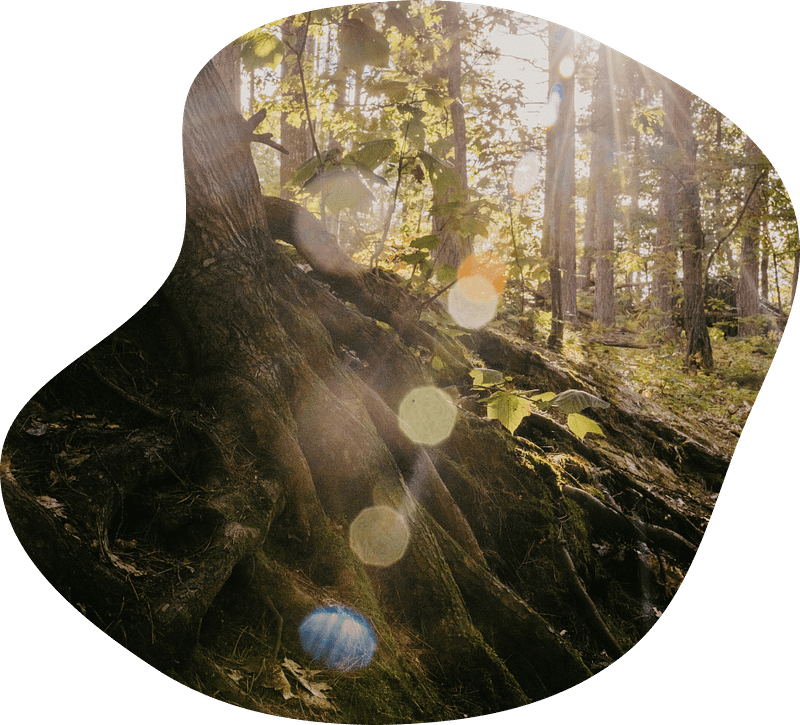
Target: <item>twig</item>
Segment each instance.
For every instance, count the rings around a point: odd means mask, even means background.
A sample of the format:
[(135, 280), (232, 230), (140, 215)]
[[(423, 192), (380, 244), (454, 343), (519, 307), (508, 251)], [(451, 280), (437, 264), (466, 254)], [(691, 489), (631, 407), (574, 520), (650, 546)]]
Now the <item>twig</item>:
[(377, 267), (377, 261), (379, 256), (385, 247), (392, 218), (395, 211), (401, 183), (405, 149), (406, 142), (411, 119), (409, 114), (404, 131), (404, 135), (399, 154), (397, 178), (391, 208), (388, 210), (381, 241), (376, 247), (370, 261), (373, 268)]
[(321, 168), (323, 163), (320, 151), (317, 144), (312, 123), (308, 100), (308, 96), (302, 64), (302, 58), (305, 48), (311, 15), (310, 10), (306, 15), (305, 25), (302, 38), (302, 41), (297, 49), (292, 48), (297, 58), (299, 75), (301, 83), (302, 91), (308, 126), (313, 148), (318, 160)]
[(716, 246), (709, 256), (704, 277), (704, 287), (708, 285), (709, 269), (714, 257), (724, 242), (731, 236), (738, 226), (742, 219), (747, 208), (751, 198), (755, 192), (758, 185), (764, 176), (768, 173), (768, 169), (763, 169), (761, 173), (755, 181), (733, 225), (726, 235), (719, 240)]
[(263, 143), (272, 147), (278, 150), (282, 153), (289, 154), (288, 150), (284, 148), (281, 144), (271, 140), (273, 135), (272, 133), (255, 134), (254, 132), (257, 127), (266, 118), (266, 109), (262, 108), (245, 121), (246, 132), (245, 137), (249, 142)]

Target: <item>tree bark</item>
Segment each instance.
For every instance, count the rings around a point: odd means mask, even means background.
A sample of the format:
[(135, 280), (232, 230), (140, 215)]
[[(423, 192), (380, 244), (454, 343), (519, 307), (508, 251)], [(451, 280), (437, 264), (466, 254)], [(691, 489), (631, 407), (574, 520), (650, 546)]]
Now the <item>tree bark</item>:
[[(561, 196), (558, 220), (559, 264), (562, 271), (561, 286), (561, 313), (567, 322), (577, 322), (578, 316), (577, 281), (575, 276), (576, 254), (575, 219), (575, 77), (574, 72), (565, 77), (562, 75), (561, 82), (564, 88), (564, 96), (561, 107), (561, 141), (563, 145), (562, 160), (560, 164), (559, 185)], [(560, 53), (559, 63), (575, 57), (575, 32), (568, 30)]]
[(653, 283), (653, 293), (654, 305), (660, 314), (659, 324), (666, 329), (670, 336), (676, 334), (673, 318), (673, 308), (675, 296), (677, 259), (676, 242), (679, 232), (679, 213), (678, 202), (680, 185), (674, 167), (680, 156), (676, 137), (675, 118), (677, 113), (675, 97), (668, 79), (662, 79), (662, 88), (664, 119), (663, 130), (663, 161), (659, 184), (657, 222)]
[(595, 93), (596, 105), (593, 110), (592, 124), (595, 135), (592, 150), (593, 159), (597, 154), (597, 171), (595, 193), (596, 265), (594, 316), (595, 321), (605, 326), (613, 326), (615, 321), (614, 296), (614, 193), (613, 189), (614, 133), (613, 104), (609, 65), (609, 49), (601, 45), (600, 52), (600, 67)]
[[(443, 55), (444, 59), (433, 71), (446, 80), (448, 96), (452, 99), (448, 107), (449, 117), (452, 128), (450, 135), (450, 143), (453, 154), (453, 165), (461, 182), (460, 189), (451, 189), (449, 198), (434, 198), (434, 206), (458, 199), (466, 201), (465, 194), (468, 186), (466, 142), (466, 129), (461, 87), (462, 61), (461, 42), (459, 34), (461, 30), (461, 6), (457, 3), (446, 2), (440, 3), (443, 39), (449, 46)], [(463, 260), (473, 252), (472, 237), (448, 228), (449, 216), (434, 216), (432, 223), (432, 233), (438, 235), (441, 241), (432, 256), (436, 266), (447, 265), (457, 269)]]
[[(312, 151), (310, 136), (311, 131), (308, 127), (306, 118), (301, 117), (299, 124), (289, 122), (288, 117), (293, 111), (295, 115), (303, 110), (303, 101), (298, 64), (302, 62), (302, 58), (298, 59), (294, 54), (288, 53), (281, 62), (281, 86), (283, 90), (282, 109), (280, 119), (280, 132), (281, 144), (289, 152), (280, 157), (280, 194), (283, 199), (292, 199), (294, 195), (290, 188), (290, 184), (298, 167), (311, 157)], [(281, 28), (284, 39), (293, 34), (295, 18), (293, 16), (283, 21)], [(306, 38), (306, 53), (311, 50), (312, 38)]]
[(683, 272), (684, 312), (684, 327), (687, 338), (686, 365), (689, 370), (713, 368), (713, 357), (705, 313), (703, 281), (704, 236), (701, 224), (701, 215), (699, 187), (700, 183), (696, 171), (696, 142), (694, 138), (692, 124), (691, 94), (685, 89), (669, 81), (667, 92), (673, 96), (674, 104), (670, 104), (673, 117), (664, 121), (674, 128), (679, 155), (672, 170), (680, 184), (679, 207), (682, 218), (682, 236), (680, 244)]
[[(757, 319), (760, 310), (759, 287), (760, 226), (763, 213), (763, 204), (761, 190), (756, 188), (748, 202), (742, 222), (743, 230), (740, 263), (740, 271), (737, 290), (737, 312), (739, 320), (739, 334), (743, 336), (752, 336), (758, 334), (760, 329)], [(745, 178), (745, 187), (752, 187), (760, 172), (759, 163), (761, 151), (748, 136), (745, 145), (745, 152), (748, 163), (748, 169)]]

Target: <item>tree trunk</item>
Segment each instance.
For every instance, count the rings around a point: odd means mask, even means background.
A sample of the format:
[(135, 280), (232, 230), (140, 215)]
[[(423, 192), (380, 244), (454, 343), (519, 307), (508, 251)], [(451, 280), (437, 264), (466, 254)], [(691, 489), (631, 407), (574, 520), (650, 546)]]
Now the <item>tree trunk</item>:
[[(280, 120), (280, 133), (281, 145), (289, 152), (280, 157), (280, 192), (282, 198), (291, 199), (293, 195), (290, 184), (298, 167), (310, 158), (312, 153), (310, 130), (303, 113), (299, 122), (290, 123), (288, 117), (292, 111), (296, 117), (298, 112), (302, 113), (304, 105), (298, 65), (303, 60), (288, 52), (281, 62), (281, 86), (283, 90), (282, 109)], [(281, 29), (284, 38), (293, 33), (295, 19), (293, 15), (282, 22)], [(306, 52), (311, 51), (312, 38), (306, 38)]]
[(679, 181), (674, 169), (680, 154), (677, 143), (674, 119), (677, 113), (675, 105), (676, 101), (668, 80), (663, 79), (662, 86), (664, 119), (663, 130), (663, 152), (664, 160), (660, 174), (653, 282), (653, 296), (655, 309), (660, 313), (660, 325), (666, 328), (669, 336), (676, 334), (673, 313), (676, 282), (676, 242), (679, 232)]
[(595, 191), (597, 187), (598, 158), (594, 150), (595, 139), (593, 142), (590, 161), (589, 178), (589, 190), (587, 194), (585, 218), (583, 237), (583, 248), (580, 260), (580, 265), (578, 277), (578, 289), (585, 291), (589, 291), (592, 281), (592, 272), (597, 252), (596, 229), (596, 214), (597, 204)]
[[(484, 696), (507, 707), (524, 703), (529, 697), (472, 624), (455, 580), (437, 545), (432, 522), (420, 504), (429, 507), (446, 537), (481, 566), (482, 554), (469, 527), (432, 466), (415, 446), (401, 442), (397, 419), (383, 401), (345, 368), (333, 354), (332, 339), (309, 304), (318, 294), (300, 295), (295, 271), (273, 243), (265, 217), (259, 213), (260, 195), (241, 123), (221, 99), (219, 77), (207, 66), (195, 83), (187, 103), (185, 129), (187, 192), (187, 232), (183, 250), (166, 288), (172, 320), (182, 333), (198, 393), (215, 412), (228, 449), (241, 451), (237, 468), (220, 459), (220, 476), (246, 475), (254, 481), (270, 481), (287, 502), (291, 531), (327, 560), (329, 582), (335, 585), (342, 602), (359, 605), (390, 641), (391, 636), (375, 599), (374, 587), (386, 586), (378, 573), (372, 585), (351, 553), (328, 545), (330, 521), (351, 522), (364, 509), (378, 504), (396, 509), (408, 522), (411, 538), (405, 557), (392, 569), (392, 587), (402, 587), (412, 626), (426, 633), (426, 640), (451, 676), (479, 666), (487, 675)], [(516, 674), (524, 682), (542, 680), (522, 662)], [(349, 277), (330, 281), (351, 292), (358, 281)], [(403, 479), (405, 475), (421, 489), (413, 496)], [(268, 531), (263, 529), (253, 541), (261, 542)], [(569, 677), (580, 676), (580, 664)], [(390, 387), (383, 394), (395, 399)]]
[(691, 94), (684, 88), (670, 82), (669, 91), (674, 97), (672, 125), (680, 155), (673, 170), (680, 184), (679, 207), (682, 217), (682, 237), (680, 245), (683, 265), (684, 327), (687, 338), (686, 365), (690, 371), (699, 368), (708, 369), (713, 368), (713, 357), (706, 319), (703, 283), (704, 236), (701, 225), (701, 215), (699, 187), (700, 183), (696, 173), (696, 146), (692, 126)]
[[(493, 713), (552, 695), (580, 683), (643, 637), (689, 564), (711, 506), (695, 499), (724, 473), (728, 458), (694, 439), (633, 411), (644, 406), (619, 387), (597, 388), (603, 371), (568, 371), (490, 330), (467, 336), (470, 352), (420, 317), (420, 305), (392, 277), (327, 253), (329, 240), (318, 218), (288, 200), (261, 196), (250, 148), (262, 112), (246, 121), (238, 114), (212, 62), (207, 64), (190, 89), (184, 116), (186, 223), (183, 250), (164, 288), (136, 316), (53, 380), (22, 410), (3, 449), (2, 486), (9, 517), (30, 558), (69, 602), (130, 651), (185, 684), (237, 705), (286, 717), (348, 722), (424, 722)], [(601, 448), (580, 441), (557, 419), (538, 413), (515, 435), (449, 401), (471, 389), (471, 360), (480, 358), (518, 378), (521, 389), (584, 387), (614, 400), (607, 410), (595, 411), (610, 436)], [(320, 605), (355, 610), (375, 643), (372, 664), (344, 674), (304, 645), (301, 624)], [(415, 443), (408, 435), (401, 402), (419, 388), (437, 388), (455, 418), (450, 436), (439, 442)], [(658, 546), (659, 564), (640, 579), (642, 559), (599, 555), (592, 543)], [(363, 546), (353, 533), (363, 512), (390, 516)], [(274, 240), (280, 236), (311, 258), (314, 272), (302, 273)], [(664, 502), (657, 491), (677, 493), (685, 480), (695, 488), (689, 514), (677, 510), (687, 493)], [(404, 535), (398, 558), (381, 559), (395, 529)], [(592, 496), (598, 489), (622, 501), (620, 516)], [(304, 698), (309, 679), (322, 673), (324, 697)], [(284, 669), (295, 677), (292, 690), (276, 676)]]
[(241, 72), (240, 49), (236, 43), (231, 43), (216, 54), (212, 60), (219, 74), (237, 112), (241, 112)]
[(549, 103), (556, 106), (556, 117), (553, 124), (547, 130), (546, 145), (545, 192), (545, 208), (542, 253), (549, 263), (550, 273), (552, 323), (547, 345), (552, 349), (558, 349), (562, 345), (564, 320), (577, 318), (574, 190), (574, 78), (563, 79), (559, 71), (560, 61), (570, 54), (573, 44), (573, 31), (551, 23), (548, 27)]
[[(740, 264), (740, 272), (737, 291), (737, 312), (739, 319), (739, 334), (743, 336), (759, 335), (760, 329), (757, 319), (759, 312), (759, 274), (760, 228), (763, 211), (762, 193), (757, 187), (749, 200), (742, 222), (743, 231)], [(745, 152), (748, 163), (748, 169), (745, 179), (745, 186), (751, 189), (760, 172), (759, 161), (762, 152), (748, 136), (745, 145)]]
[(592, 116), (592, 124), (595, 137), (591, 153), (598, 156), (595, 195), (595, 222), (597, 251), (594, 314), (595, 321), (605, 326), (613, 326), (615, 322), (614, 295), (614, 195), (613, 186), (614, 138), (613, 100), (609, 69), (609, 49), (601, 45), (600, 52), (600, 67), (595, 93), (596, 104)]
[[(468, 186), (466, 143), (466, 129), (461, 86), (462, 61), (461, 42), (459, 34), (462, 28), (461, 21), (462, 8), (458, 3), (445, 2), (440, 4), (443, 36), (448, 48), (443, 55), (444, 60), (434, 69), (434, 73), (446, 80), (448, 96), (453, 99), (448, 108), (452, 131), (450, 135), (450, 143), (453, 154), (453, 165), (461, 182), (461, 189), (451, 189), (449, 198), (434, 198), (434, 205), (441, 204), (460, 199), (466, 202), (465, 193)], [(438, 235), (442, 241), (432, 254), (436, 266), (447, 265), (457, 269), (463, 260), (473, 252), (472, 237), (453, 229), (447, 229), (449, 216), (434, 216), (432, 223), (432, 233)]]
[(556, 201), (553, 209), (554, 243), (558, 245), (556, 267), (559, 279), (556, 286), (560, 289), (560, 307), (561, 319), (573, 322), (577, 320), (577, 306), (575, 201), (575, 134), (574, 75), (562, 76), (560, 69), (561, 62), (574, 53), (574, 31), (551, 24), (548, 41), (549, 45), (549, 86), (551, 90), (558, 84), (561, 89), (561, 98), (556, 123), (548, 132), (555, 158), (555, 184), (553, 191)]

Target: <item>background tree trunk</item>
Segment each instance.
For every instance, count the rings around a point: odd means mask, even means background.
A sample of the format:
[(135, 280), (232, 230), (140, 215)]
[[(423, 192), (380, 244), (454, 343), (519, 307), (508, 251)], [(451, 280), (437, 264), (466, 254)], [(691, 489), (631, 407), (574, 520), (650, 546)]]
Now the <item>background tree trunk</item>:
[[(686, 363), (690, 370), (700, 368), (709, 369), (713, 367), (713, 357), (706, 319), (703, 283), (704, 237), (701, 225), (699, 182), (696, 172), (696, 146), (692, 125), (692, 96), (687, 90), (670, 82), (670, 91), (674, 97), (672, 125), (680, 155), (674, 171), (680, 184), (679, 207), (682, 218), (681, 254), (683, 263), (684, 327), (687, 339)], [(670, 124), (669, 120), (665, 120), (665, 124)]]
[[(280, 156), (280, 193), (282, 198), (290, 199), (294, 196), (289, 186), (298, 167), (310, 158), (313, 153), (309, 128), (303, 112), (304, 105), (298, 64), (303, 61), (290, 52), (282, 60), (280, 64), (283, 94), (280, 121), (280, 133), (281, 145), (289, 152)], [(293, 34), (295, 17), (293, 16), (283, 21), (281, 28), (284, 39)], [(299, 124), (289, 122), (288, 117), (292, 111), (295, 115), (302, 114)], [(306, 41), (306, 52), (313, 52), (313, 38), (309, 37)]]
[[(564, 88), (564, 97), (562, 102), (559, 123), (563, 123), (560, 133), (563, 146), (559, 187), (561, 191), (560, 213), (558, 217), (559, 265), (562, 271), (561, 286), (561, 312), (567, 322), (577, 322), (578, 316), (577, 283), (575, 276), (576, 253), (575, 218), (575, 74), (571, 71), (565, 78), (562, 74), (561, 82)], [(564, 70), (568, 70), (570, 58), (574, 64), (575, 50), (575, 32), (568, 28), (560, 54), (559, 67), (562, 61), (568, 61)]]
[(609, 49), (601, 45), (598, 76), (595, 92), (596, 105), (592, 117), (592, 124), (595, 135), (592, 151), (593, 156), (597, 154), (597, 170), (595, 194), (596, 266), (594, 320), (603, 325), (613, 326), (615, 321), (614, 294), (614, 224), (615, 203), (613, 185), (614, 145), (613, 91), (611, 87), (609, 71)]
[(653, 295), (655, 308), (660, 314), (659, 324), (667, 329), (669, 337), (676, 333), (673, 317), (673, 308), (675, 295), (676, 249), (676, 240), (679, 233), (679, 214), (678, 201), (680, 186), (674, 168), (680, 156), (676, 136), (675, 119), (677, 114), (676, 101), (670, 82), (666, 79), (661, 80), (664, 113), (663, 132), (663, 159), (659, 184), (657, 222), (653, 282)]
[[(461, 181), (461, 189), (451, 189), (451, 199), (434, 198), (434, 206), (463, 196), (468, 186), (467, 170), (466, 129), (461, 87), (462, 59), (460, 33), (462, 28), (461, 19), (461, 6), (457, 3), (445, 2), (440, 4), (442, 28), (444, 40), (450, 46), (443, 55), (445, 61), (433, 71), (446, 80), (448, 96), (452, 99), (448, 107), (449, 119), (452, 129), (450, 136), (453, 155), (453, 165)], [(447, 228), (449, 216), (434, 216), (432, 222), (432, 233), (440, 236), (441, 242), (432, 255), (436, 266), (448, 265), (457, 269), (463, 260), (473, 252), (472, 236), (462, 234), (456, 230)]]
[[(762, 192), (757, 188), (750, 197), (742, 222), (743, 229), (740, 262), (740, 271), (737, 289), (737, 302), (739, 322), (739, 334), (743, 336), (759, 335), (760, 329), (757, 319), (760, 307), (759, 294), (760, 225), (763, 212)], [(745, 145), (745, 152), (748, 165), (746, 176), (745, 187), (752, 187), (760, 173), (759, 162), (761, 151), (748, 136)]]

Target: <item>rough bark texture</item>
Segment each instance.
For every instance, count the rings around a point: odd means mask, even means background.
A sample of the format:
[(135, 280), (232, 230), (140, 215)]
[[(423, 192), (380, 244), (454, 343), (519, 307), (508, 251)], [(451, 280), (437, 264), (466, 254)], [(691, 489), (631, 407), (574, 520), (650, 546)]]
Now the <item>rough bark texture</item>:
[(660, 176), (658, 202), (655, 268), (653, 278), (653, 290), (654, 306), (660, 313), (659, 324), (665, 326), (670, 333), (675, 329), (671, 315), (676, 281), (677, 257), (675, 241), (679, 231), (678, 199), (680, 186), (674, 168), (679, 158), (674, 121), (677, 112), (675, 106), (676, 101), (670, 84), (665, 81), (662, 85), (664, 115), (663, 136), (663, 163)]
[(596, 267), (594, 320), (603, 325), (613, 326), (615, 322), (614, 277), (614, 198), (613, 181), (614, 147), (614, 128), (612, 90), (609, 76), (608, 57), (609, 49), (601, 47), (600, 54), (601, 58), (599, 74), (596, 85), (592, 121), (594, 140), (592, 147), (592, 162), (597, 155), (596, 186), (594, 192), (595, 199)]
[(704, 308), (703, 267), (705, 241), (701, 223), (701, 206), (699, 188), (700, 183), (696, 171), (696, 145), (692, 124), (691, 94), (685, 89), (669, 82), (669, 90), (675, 102), (669, 106), (674, 116), (664, 122), (673, 128), (679, 153), (671, 170), (676, 176), (680, 186), (679, 208), (682, 219), (680, 245), (683, 269), (684, 317), (684, 328), (687, 340), (686, 363), (690, 371), (700, 368), (709, 369), (713, 367), (713, 357)]
[[(466, 158), (466, 130), (464, 112), (461, 97), (461, 71), (462, 58), (459, 32), (461, 28), (460, 17), (461, 9), (458, 3), (445, 2), (441, 4), (442, 28), (449, 47), (443, 55), (443, 61), (436, 71), (446, 82), (448, 95), (453, 99), (449, 106), (450, 137), (453, 156), (452, 163), (461, 181), (461, 189), (451, 189), (451, 198), (434, 198), (434, 205), (447, 203), (464, 195), (468, 185)], [(441, 242), (434, 251), (433, 258), (437, 266), (448, 265), (457, 269), (463, 260), (472, 253), (472, 239), (448, 227), (449, 216), (435, 216), (432, 221), (432, 233), (439, 235)]]
[[(760, 333), (761, 329), (757, 319), (760, 312), (759, 288), (760, 222), (763, 215), (763, 204), (761, 191), (757, 188), (750, 197), (742, 222), (743, 230), (740, 263), (740, 271), (737, 290), (737, 299), (739, 323), (739, 335), (750, 336)], [(745, 143), (745, 153), (750, 165), (746, 178), (746, 186), (752, 186), (759, 174), (758, 162), (762, 152), (748, 136)]]

